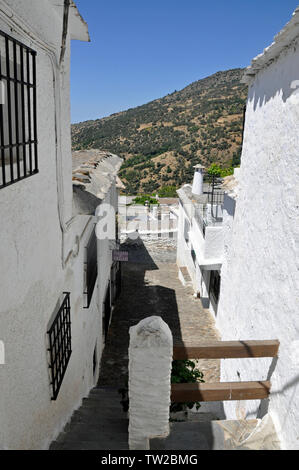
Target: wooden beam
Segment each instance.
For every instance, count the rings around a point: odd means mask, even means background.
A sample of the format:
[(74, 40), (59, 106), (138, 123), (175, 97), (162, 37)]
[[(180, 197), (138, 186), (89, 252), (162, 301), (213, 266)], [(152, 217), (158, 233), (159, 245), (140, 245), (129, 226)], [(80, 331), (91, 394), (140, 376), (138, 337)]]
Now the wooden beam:
[(250, 358), (273, 357), (277, 357), (280, 344), (278, 340), (265, 340), (263, 341), (217, 341), (189, 344), (174, 344), (173, 353), (173, 360), (199, 359), (217, 359), (240, 358)]
[(257, 400), (268, 398), (272, 384), (268, 381), (263, 381), (257, 382), (236, 382), (214, 383), (199, 383), (177, 384), (171, 384), (171, 400), (173, 403), (196, 402), (230, 401), (235, 400), (252, 400), (259, 399)]

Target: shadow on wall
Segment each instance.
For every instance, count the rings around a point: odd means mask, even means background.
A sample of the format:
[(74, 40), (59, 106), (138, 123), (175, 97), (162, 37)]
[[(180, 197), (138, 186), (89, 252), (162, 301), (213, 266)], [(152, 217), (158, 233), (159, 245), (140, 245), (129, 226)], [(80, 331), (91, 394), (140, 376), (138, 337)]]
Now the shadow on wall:
[[(266, 79), (260, 78), (256, 78), (257, 87), (249, 91), (249, 101), (254, 102), (254, 110), (256, 110), (258, 106), (261, 107), (268, 103), (272, 99), (278, 96), (281, 96), (284, 103), (292, 96), (298, 95), (297, 98), (299, 101), (299, 76), (298, 71), (299, 65), (299, 61), (294, 62), (285, 70), (279, 70), (279, 74), (278, 72), (277, 65), (270, 78)], [(264, 85), (259, 87), (263, 79)], [(263, 74), (269, 74), (268, 69)]]
[[(271, 393), (268, 399), (261, 400), (259, 407), (253, 412), (247, 413), (246, 418), (247, 419), (255, 414), (257, 419), (263, 419), (267, 415), (269, 411), (270, 401), (272, 397), (282, 395), (288, 390), (294, 388), (292, 395), (288, 403), (288, 409), (283, 419), (283, 422), (280, 423), (281, 427), (281, 430), (283, 430), (288, 416), (292, 411), (292, 403), (296, 396), (297, 389), (299, 382), (299, 373), (291, 380), (284, 385), (281, 389)], [(267, 380), (270, 381), (276, 368), (279, 358), (280, 357), (275, 357), (277, 358), (273, 358), (271, 363), (267, 377)]]

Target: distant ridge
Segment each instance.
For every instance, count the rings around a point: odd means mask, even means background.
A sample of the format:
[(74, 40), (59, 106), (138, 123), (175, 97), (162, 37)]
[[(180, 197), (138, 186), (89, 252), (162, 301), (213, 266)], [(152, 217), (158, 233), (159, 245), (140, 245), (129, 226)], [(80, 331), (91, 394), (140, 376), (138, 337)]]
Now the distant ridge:
[(121, 175), (127, 187), (127, 192), (133, 194), (140, 192), (152, 192), (164, 186), (173, 185), (178, 186), (191, 180), (193, 173), (193, 165), (200, 163), (209, 166), (213, 161), (226, 167), (239, 162), (242, 133), (243, 110), (247, 95), (247, 87), (239, 82), (245, 70), (239, 68), (218, 72), (206, 78), (192, 83), (183, 89), (138, 107), (121, 112), (102, 119), (80, 123), (72, 125), (73, 150), (96, 148), (117, 154), (125, 159)]

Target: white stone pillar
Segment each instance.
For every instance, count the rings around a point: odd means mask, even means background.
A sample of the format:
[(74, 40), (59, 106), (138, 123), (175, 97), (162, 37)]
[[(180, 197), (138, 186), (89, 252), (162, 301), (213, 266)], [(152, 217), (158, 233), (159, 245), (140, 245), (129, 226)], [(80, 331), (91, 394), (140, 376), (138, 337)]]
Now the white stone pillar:
[(195, 166), (194, 167), (195, 171), (193, 181), (192, 189), (192, 193), (199, 196), (203, 194), (203, 175), (204, 167), (201, 165), (197, 165)]
[(171, 370), (173, 351), (173, 343), (172, 334), (168, 326), (160, 317), (153, 316), (143, 320), (136, 326), (130, 328), (129, 366), (129, 450), (149, 450), (149, 439), (156, 437), (166, 437), (169, 433), (169, 415), (171, 384)]

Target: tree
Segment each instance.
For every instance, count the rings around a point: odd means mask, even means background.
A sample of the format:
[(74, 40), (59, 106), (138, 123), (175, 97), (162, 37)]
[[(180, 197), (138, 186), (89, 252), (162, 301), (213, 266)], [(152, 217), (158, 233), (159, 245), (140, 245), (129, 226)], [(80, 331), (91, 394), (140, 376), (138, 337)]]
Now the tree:
[(158, 193), (159, 197), (164, 198), (168, 197), (170, 198), (177, 197), (176, 188), (176, 186), (163, 186)]

